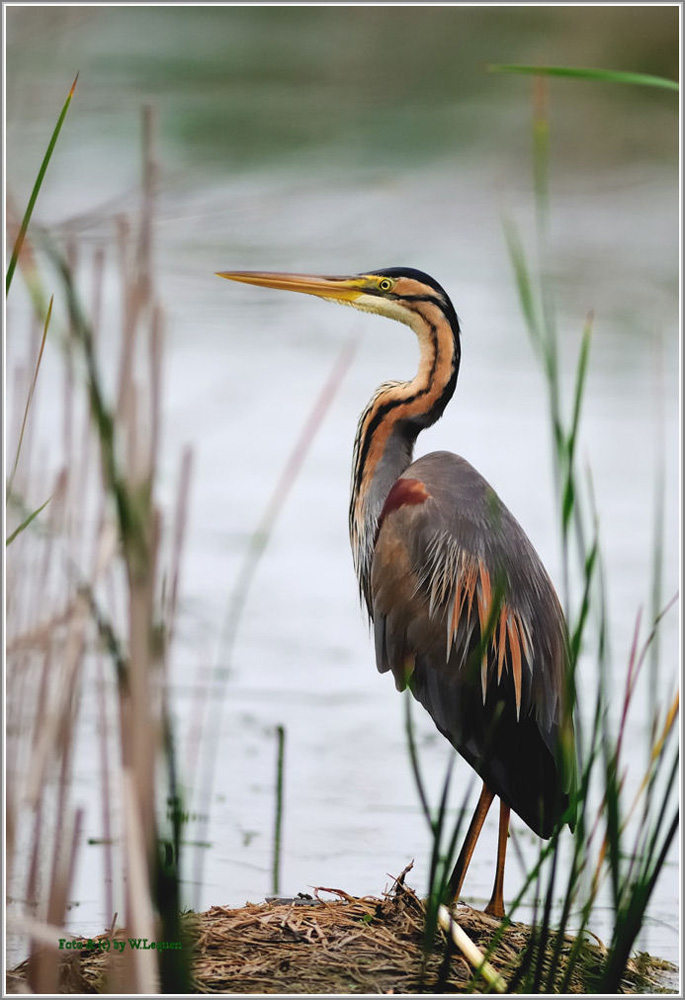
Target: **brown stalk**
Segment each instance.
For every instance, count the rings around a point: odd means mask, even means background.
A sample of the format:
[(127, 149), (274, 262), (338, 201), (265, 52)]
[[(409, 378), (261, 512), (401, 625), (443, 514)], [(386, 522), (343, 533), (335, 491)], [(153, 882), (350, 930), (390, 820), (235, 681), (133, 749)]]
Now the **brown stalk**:
[[(157, 168), (153, 155), (153, 113), (148, 107), (143, 120), (144, 163), (140, 223), (134, 236), (126, 219), (117, 219), (117, 260), (121, 282), (121, 335), (113, 414), (100, 387), (95, 346), (102, 307), (104, 256), (100, 250), (94, 256), (91, 291), (92, 321), (88, 324), (81, 315), (72, 277), (79, 257), (73, 241), (68, 247), (69, 267), (60, 265), (69, 302), (71, 335), (65, 339), (60, 420), (51, 448), (61, 464), (53, 500), (40, 532), (18, 536), (14, 552), (31, 554), (19, 572), (18, 561), (10, 572), (18, 578), (8, 653), (13, 660), (11, 691), (18, 730), (9, 748), (12, 772), (8, 777), (8, 846), (13, 857), (20, 824), (27, 824), (26, 895), (44, 921), (25, 914), (18, 920), (31, 938), (31, 985), (47, 992), (57, 991), (61, 957), (54, 949), (45, 951), (45, 928), (64, 925), (83, 816), (71, 806), (72, 767), (86, 665), (98, 682), (97, 704), (106, 904), (110, 917), (114, 899), (113, 879), (122, 868), (126, 934), (155, 940), (159, 934), (152, 891), (157, 845), (155, 802), (157, 762), (167, 719), (164, 661), (177, 608), (182, 547), (185, 536), (192, 454), (187, 448), (181, 466), (170, 556), (169, 585), (161, 618), (167, 629), (165, 643), (158, 642), (157, 605), (162, 520), (153, 498), (160, 437), (163, 313), (153, 296), (152, 245)], [(110, 969), (110, 983), (129, 993), (154, 993), (159, 987), (156, 952), (128, 950)], [(116, 760), (111, 756), (111, 716), (102, 653), (92, 658), (90, 641), (95, 635), (114, 649), (119, 663), (116, 726), (119, 749)], [(121, 865), (115, 864), (116, 831), (111, 799), (121, 794)], [(76, 350), (83, 350), (89, 378), (88, 407), (80, 391)], [(42, 867), (49, 857), (47, 899), (40, 899)], [(92, 453), (95, 442), (101, 461), (96, 475)], [(38, 475), (46, 461), (31, 469), (32, 490)], [(16, 413), (17, 434), (22, 420)]]
[[(42, 819), (45, 794), (45, 783), (40, 788), (38, 797), (34, 807), (34, 818), (29, 872), (27, 882), (26, 897), (27, 905), (36, 909), (38, 905), (37, 889), (39, 861), (41, 855)], [(46, 715), (49, 681), (52, 668), (52, 659), (53, 651), (52, 644), (48, 642), (43, 652), (43, 666), (38, 694), (38, 701), (36, 707), (33, 740), (35, 746)]]
[(122, 341), (120, 351), (119, 373), (115, 419), (119, 422), (128, 408), (128, 396), (131, 388), (133, 375), (133, 341), (135, 329), (134, 297), (131, 291), (133, 278), (128, 249), (130, 230), (129, 222), (125, 217), (119, 216), (116, 221), (117, 225), (117, 241), (118, 259), (122, 290), (121, 298), (122, 320)]
[[(78, 809), (74, 815), (70, 839), (58, 844), (58, 858), (51, 882), (47, 918), (47, 924), (62, 925), (66, 914), (69, 887), (72, 883), (76, 852), (80, 838), (83, 816), (82, 810)], [(57, 940), (53, 940), (52, 947), (41, 947), (33, 951), (31, 963), (29, 980), (35, 993), (54, 994), (59, 991), (59, 960)]]
[(109, 744), (110, 721), (108, 713), (106, 692), (107, 680), (103, 656), (99, 655), (98, 660), (98, 729), (101, 778), (102, 782), (101, 809), (104, 856), (105, 894), (105, 913), (110, 914), (114, 912), (113, 893), (114, 868), (113, 859), (112, 789), (110, 775)]
[(165, 617), (166, 627), (166, 645), (170, 644), (173, 637), (173, 624), (175, 620), (177, 610), (181, 557), (184, 547), (188, 511), (190, 486), (194, 453), (190, 447), (186, 447), (182, 455), (173, 525), (172, 548), (170, 562), (169, 585)]
[(53, 301), (51, 297), (43, 326), (43, 332), (39, 344), (35, 343), (34, 338), (31, 339), (31, 358), (36, 358), (33, 374), (26, 398), (26, 402), (17, 441), (16, 453), (6, 492), (10, 496), (20, 457), (23, 452), (25, 475), (26, 481), (30, 481), (30, 465), (31, 445), (33, 437), (31, 424), (28, 419), (34, 397), (36, 385), (43, 355), (52, 313)]

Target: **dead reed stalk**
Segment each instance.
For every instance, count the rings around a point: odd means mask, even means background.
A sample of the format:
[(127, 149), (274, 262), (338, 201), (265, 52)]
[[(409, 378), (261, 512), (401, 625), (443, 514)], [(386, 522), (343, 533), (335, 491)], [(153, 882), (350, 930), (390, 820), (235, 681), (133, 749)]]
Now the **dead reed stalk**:
[[(184, 455), (173, 536), (170, 596), (163, 593), (160, 545), (165, 524), (155, 496), (160, 434), (163, 313), (155, 294), (153, 260), (156, 176), (153, 109), (143, 113), (143, 184), (139, 219), (135, 228), (123, 217), (117, 223), (115, 264), (121, 281), (119, 358), (114, 403), (109, 402), (99, 354), (103, 341), (113, 339), (113, 330), (101, 331), (104, 274), (114, 264), (108, 247), (97, 249), (92, 264), (92, 316), (87, 319), (77, 287), (84, 265), (79, 247), (72, 240), (64, 253), (46, 239), (46, 258), (56, 267), (66, 312), (62, 373), (63, 394), (50, 426), (48, 479), (41, 475), (40, 490), (51, 481), (49, 512), (17, 536), (8, 548), (8, 581), (16, 584), (15, 597), (8, 609), (8, 705), (16, 723), (8, 729), (8, 803), (14, 932), (29, 939), (28, 981), (32, 989), (48, 994), (59, 990), (60, 945), (50, 929), (66, 927), (84, 819), (73, 788), (74, 761), (90, 752), (82, 733), (83, 713), (96, 703), (99, 726), (100, 793), (107, 885), (102, 888), (108, 910), (123, 903), (123, 916), (130, 935), (155, 941), (178, 920), (178, 856), (171, 872), (160, 872), (158, 809), (173, 770), (166, 755), (172, 745), (166, 695), (166, 652), (173, 627), (191, 463), (190, 451)], [(22, 420), (20, 395), (15, 398), (16, 460), (13, 470), (9, 520), (19, 520), (34, 501), (37, 462), (28, 467), (29, 445), (34, 452), (31, 412), (43, 389), (34, 355), (25, 371), (35, 371)], [(151, 993), (183, 985), (181, 966), (158, 961), (155, 950), (131, 950), (107, 963), (112, 982), (124, 992)], [(39, 269), (45, 255), (27, 243), (19, 263), (29, 261), (33, 291), (43, 283)], [(162, 874), (176, 884), (173, 917), (157, 895)], [(112, 759), (109, 728), (116, 714), (117, 759)]]

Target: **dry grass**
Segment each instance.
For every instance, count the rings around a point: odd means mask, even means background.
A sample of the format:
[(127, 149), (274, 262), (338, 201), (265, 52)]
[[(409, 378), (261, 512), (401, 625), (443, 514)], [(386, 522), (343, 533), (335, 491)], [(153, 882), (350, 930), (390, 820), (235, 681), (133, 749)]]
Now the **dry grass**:
[[(165, 516), (157, 500), (163, 337), (163, 317), (153, 282), (153, 229), (156, 168), (152, 138), (152, 113), (146, 108), (143, 120), (143, 178), (138, 226), (118, 217), (114, 242), (112, 220), (102, 220), (106, 246), (90, 258), (74, 240), (26, 242), (18, 261), (34, 304), (45, 301), (43, 271), (55, 280), (66, 308), (47, 335), (52, 354), (59, 341), (63, 395), (55, 395), (52, 425), (34, 439), (33, 409), (55, 384), (43, 384), (35, 360), (43, 352), (36, 332), (23, 371), (16, 374), (13, 413), (17, 457), (8, 494), (8, 526), (10, 530), (48, 496), (46, 510), (7, 547), (7, 743), (8, 883), (11, 895), (10, 928), (30, 955), (30, 985), (35, 992), (56, 992), (62, 963), (56, 945), (46, 949), (46, 929), (65, 927), (86, 817), (73, 788), (74, 773), (85, 754), (94, 753), (93, 743), (84, 742), (84, 719), (89, 706), (96, 705), (100, 727), (94, 740), (101, 762), (104, 892), (109, 913), (119, 907), (136, 935), (151, 937), (159, 915), (175, 926), (177, 878), (172, 865), (163, 870), (157, 854), (160, 824), (155, 807), (158, 795), (171, 794), (167, 660), (174, 619), (190, 462), (183, 459), (175, 523)], [(119, 965), (122, 989), (151, 994), (173, 974), (151, 951), (127, 951)], [(104, 265), (119, 280), (119, 309), (100, 325)], [(92, 308), (85, 314), (83, 287), (90, 276)], [(164, 538), (172, 538), (171, 558), (165, 558)], [(164, 906), (160, 886), (166, 878)]]
[[(487, 992), (487, 987), (462, 956), (450, 948), (446, 962), (447, 938), (440, 931), (431, 950), (424, 952), (425, 905), (412, 890), (398, 882), (393, 891), (381, 898), (371, 897), (354, 898), (338, 890), (317, 890), (316, 898), (248, 904), (238, 910), (215, 906), (203, 913), (184, 916), (185, 947), (192, 948), (192, 988), (197, 993), (278, 994), (389, 994)], [(109, 944), (109, 951), (98, 948), (72, 953), (64, 952), (60, 968), (60, 988), (63, 993), (116, 993), (122, 955)], [(519, 922), (506, 927), (489, 960), (509, 985), (513, 983), (532, 930)], [(569, 992), (590, 993), (606, 959), (606, 950), (600, 942), (583, 942), (581, 960), (576, 964)], [(622, 993), (662, 992), (658, 977), (664, 966), (645, 957), (630, 961), (621, 985)], [(457, 922), (482, 951), (486, 952), (501, 925), (499, 921), (467, 906), (458, 906)], [(29, 975), (28, 961), (12, 972), (7, 988), (19, 992)], [(93, 940), (126, 942), (124, 950), (129, 950), (127, 931), (120, 929), (112, 936), (105, 934)], [(557, 969), (561, 975), (574, 939), (566, 936)], [(554, 952), (554, 937), (547, 944), (548, 958)], [(319, 898), (325, 893), (339, 897), (332, 901)]]

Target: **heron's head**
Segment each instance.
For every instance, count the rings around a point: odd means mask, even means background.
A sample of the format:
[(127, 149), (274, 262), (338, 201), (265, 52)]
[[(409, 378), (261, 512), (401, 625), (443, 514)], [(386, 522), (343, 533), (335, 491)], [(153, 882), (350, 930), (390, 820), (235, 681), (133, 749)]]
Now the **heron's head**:
[(245, 283), (283, 290), (301, 292), (366, 311), (380, 314), (404, 323), (416, 330), (418, 317), (424, 317), (431, 308), (437, 307), (448, 320), (456, 336), (460, 330), (455, 310), (446, 292), (432, 277), (418, 270), (407, 267), (394, 267), (347, 277), (341, 277), (272, 272), (217, 272), (218, 276)]

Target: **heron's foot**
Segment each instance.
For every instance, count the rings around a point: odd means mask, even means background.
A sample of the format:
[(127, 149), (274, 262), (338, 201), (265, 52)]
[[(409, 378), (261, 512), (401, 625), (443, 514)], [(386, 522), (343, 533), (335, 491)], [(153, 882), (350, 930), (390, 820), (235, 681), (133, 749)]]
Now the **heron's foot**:
[(498, 899), (492, 898), (485, 908), (484, 912), (496, 918), (501, 919), (505, 917), (505, 911), (503, 901), (502, 899)]

